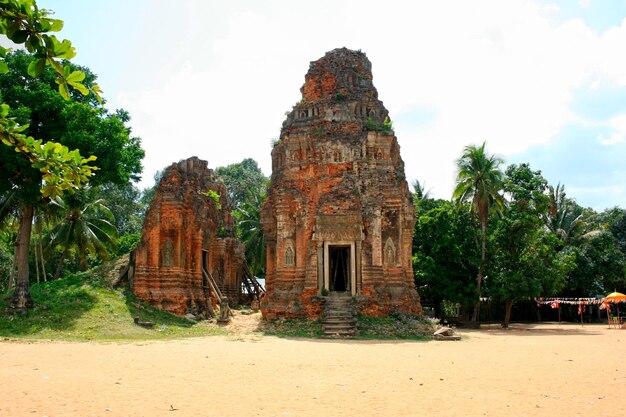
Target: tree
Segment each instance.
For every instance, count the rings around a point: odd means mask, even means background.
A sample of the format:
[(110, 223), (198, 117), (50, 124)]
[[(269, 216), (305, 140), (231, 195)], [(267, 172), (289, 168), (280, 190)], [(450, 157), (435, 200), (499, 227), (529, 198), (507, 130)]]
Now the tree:
[(55, 273), (55, 278), (59, 277), (65, 259), (72, 249), (75, 249), (82, 269), (86, 270), (88, 266), (88, 255), (105, 260), (109, 258), (109, 250), (116, 246), (117, 230), (111, 222), (114, 218), (113, 214), (99, 195), (100, 191), (98, 188), (86, 187), (72, 194), (63, 197), (56, 197), (51, 201), (51, 205), (56, 207), (60, 212), (61, 221), (51, 230), (46, 246), (48, 251), (58, 247), (63, 251)]
[(563, 245), (574, 244), (578, 243), (581, 239), (588, 239), (598, 235), (601, 230), (591, 227), (585, 219), (584, 213), (584, 209), (578, 205), (575, 201), (566, 197), (564, 186), (559, 183), (556, 188), (549, 186), (549, 202), (547, 212), (542, 215), (547, 228), (563, 242)]
[(261, 195), (252, 203), (248, 202), (244, 203), (241, 207), (235, 210), (234, 214), (237, 221), (237, 233), (244, 243), (246, 259), (251, 272), (254, 276), (265, 277), (266, 244), (260, 221), (260, 213), (261, 205), (266, 195)]
[(266, 194), (269, 180), (263, 173), (258, 166), (257, 162), (250, 158), (248, 158), (239, 163), (231, 164), (224, 167), (218, 167), (215, 172), (225, 184), (229, 198), (231, 202), (231, 207), (237, 209), (247, 203), (252, 204), (259, 203), (259, 196)]
[(615, 208), (608, 209), (603, 212), (600, 218), (601, 222), (606, 225), (608, 229), (615, 239), (620, 250), (626, 257), (626, 209), (622, 209), (618, 207), (613, 207)]
[[(74, 101), (64, 100), (56, 91), (56, 76), (52, 69), (44, 68), (39, 78), (31, 78), (28, 74), (28, 69), (38, 58), (19, 51), (5, 56), (5, 61), (10, 71), (0, 76), (0, 88), (3, 100), (11, 105), (14, 121), (27, 127), (23, 130), (26, 134), (36, 135), (44, 146), (61, 144), (91, 155), (98, 159), (99, 171), (89, 178), (92, 184), (115, 183), (119, 184), (137, 179), (141, 169), (141, 160), (144, 154), (138, 138), (130, 137), (130, 130), (124, 125), (129, 119), (127, 112), (121, 110), (112, 115), (99, 105), (98, 101), (80, 96)], [(60, 196), (63, 189), (53, 188), (48, 197), (42, 197), (40, 190), (42, 182), (48, 185), (45, 174), (21, 155), (6, 147), (0, 147), (0, 160), (8, 175), (0, 179), (0, 194), (13, 190), (21, 206), (18, 239), (18, 277), (11, 308), (15, 311), (25, 311), (31, 304), (28, 288), (28, 256), (32, 221), (35, 209)], [(83, 67), (84, 81), (89, 88), (97, 77)], [(76, 68), (68, 64), (67, 68)]]
[[(50, 11), (39, 8), (34, 0), (3, 0), (0, 9), (0, 33), (16, 44), (24, 44), (25, 49), (35, 57), (27, 70), (29, 76), (34, 77), (39, 76), (48, 66), (54, 69), (56, 76), (54, 80), (62, 97), (68, 99), (75, 89), (83, 95), (93, 94), (99, 101), (101, 91), (96, 83), (87, 88), (82, 82), (85, 78), (85, 74), (61, 63), (61, 59), (70, 59), (76, 55), (75, 49), (68, 40), (59, 41), (52, 33), (60, 31), (64, 25), (61, 20), (49, 18)], [(63, 191), (75, 189), (86, 183), (96, 169), (88, 164), (96, 158), (82, 158), (78, 150), (71, 151), (60, 143), (50, 141), (44, 142), (24, 133), (28, 126), (20, 125), (13, 117), (9, 117), (10, 107), (4, 103), (0, 103), (0, 141), (17, 152), (36, 169), (41, 172), (43, 181), (41, 191), (45, 198), (60, 195)], [(10, 70), (5, 60), (10, 49), (0, 46), (0, 73), (6, 73)]]
[(142, 193), (136, 186), (129, 182), (122, 184), (108, 183), (99, 188), (99, 196), (110, 210), (114, 217), (113, 224), (121, 237), (126, 235), (141, 234), (145, 209), (141, 201)]
[(253, 275), (264, 276), (265, 272), (265, 242), (260, 221), (260, 207), (266, 196), (269, 179), (263, 174), (255, 160), (248, 158), (239, 163), (229, 165), (225, 167), (218, 167), (215, 172), (225, 184), (231, 205), (234, 209), (234, 215), (237, 222), (237, 236), (243, 240), (245, 247), (246, 259)]
[(435, 302), (435, 313), (437, 317), (441, 317), (441, 302), (445, 300), (455, 303), (467, 304), (472, 302), (477, 298), (475, 282), (480, 256), (475, 240), (476, 230), (473, 226), (468, 211), (458, 211), (452, 202), (441, 200), (421, 200), (416, 203), (416, 222), (413, 240), (413, 263), (416, 286), (419, 290), (420, 296), (432, 298)]
[(626, 256), (620, 251), (617, 240), (610, 232), (604, 231), (592, 239), (584, 241), (577, 245), (566, 246), (563, 251), (573, 257), (575, 266), (569, 274), (563, 295), (574, 297), (591, 297), (608, 293), (617, 289), (626, 287)]
[[(503, 183), (503, 175), (499, 167), (503, 161), (493, 155), (488, 156), (485, 150), (486, 142), (479, 147), (472, 145), (466, 146), (461, 157), (457, 161), (458, 172), (453, 197), (460, 208), (466, 207), (462, 203), (469, 203), (470, 210), (477, 218), (480, 229), (481, 240), (480, 247), (480, 261), (476, 279), (476, 294), (480, 297), (482, 283), (486, 262), (487, 227), (490, 209), (494, 207), (500, 209), (504, 207), (504, 200), (501, 194)], [(480, 299), (474, 302), (474, 309), (471, 321), (476, 324), (479, 319)]]
[(508, 328), (513, 302), (520, 300), (540, 296), (554, 295), (564, 286), (566, 274), (572, 265), (571, 258), (557, 250), (559, 240), (553, 235), (544, 228), (542, 217), (548, 210), (549, 200), (545, 193), (548, 184), (539, 171), (532, 171), (528, 164), (510, 165), (506, 171), (503, 190), (509, 197), (509, 203), (499, 218), (495, 219), (495, 226), (490, 238), (492, 255), (488, 270), (487, 290), (493, 299), (503, 301), (505, 306), (505, 314), (501, 327)]

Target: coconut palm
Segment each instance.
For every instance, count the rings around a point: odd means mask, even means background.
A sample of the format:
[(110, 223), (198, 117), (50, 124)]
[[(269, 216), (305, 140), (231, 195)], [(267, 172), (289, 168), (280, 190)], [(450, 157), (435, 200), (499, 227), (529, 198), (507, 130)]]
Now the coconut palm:
[[(503, 186), (503, 174), (499, 167), (504, 161), (492, 155), (488, 156), (485, 150), (486, 142), (480, 146), (470, 145), (465, 147), (462, 155), (457, 161), (458, 172), (453, 197), (460, 208), (465, 203), (469, 203), (470, 211), (477, 216), (481, 238), (481, 259), (476, 280), (476, 288), (478, 296), (480, 296), (486, 257), (487, 226), (490, 208), (494, 207), (499, 209), (504, 207), (504, 199), (501, 193)], [(479, 314), (480, 300), (474, 303), (474, 309), (471, 321), (477, 323)]]
[(53, 198), (50, 203), (51, 209), (55, 209), (57, 215), (60, 220), (49, 234), (46, 246), (48, 252), (56, 248), (63, 251), (55, 275), (55, 279), (60, 275), (64, 261), (71, 250), (75, 248), (82, 270), (88, 269), (87, 255), (96, 256), (107, 261), (109, 254), (109, 250), (115, 246), (118, 232), (111, 222), (113, 219), (113, 215), (102, 199), (98, 198), (98, 189), (87, 187), (71, 195)]
[(254, 197), (255, 202), (245, 202), (236, 210), (235, 215), (238, 221), (238, 229), (240, 237), (244, 243), (245, 247), (246, 258), (251, 271), (256, 276), (263, 276), (265, 269), (265, 254), (266, 248), (265, 241), (260, 220), (260, 215), (261, 205), (265, 197), (264, 195)]
[(544, 217), (544, 221), (548, 229), (558, 237), (559, 237), (564, 244), (570, 244), (598, 236), (602, 230), (593, 229), (585, 220), (583, 210), (572, 200), (567, 198), (564, 190), (564, 186), (559, 183), (556, 187), (549, 186), (549, 199), (548, 212)]

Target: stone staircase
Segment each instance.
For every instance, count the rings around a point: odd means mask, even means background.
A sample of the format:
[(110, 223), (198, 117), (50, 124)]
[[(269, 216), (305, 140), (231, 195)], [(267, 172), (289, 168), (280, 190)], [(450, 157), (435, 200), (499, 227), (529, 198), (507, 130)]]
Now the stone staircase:
[(322, 322), (323, 337), (328, 338), (346, 338), (354, 336), (356, 332), (356, 319), (354, 315), (354, 311), (350, 294), (338, 293), (332, 293), (324, 298), (324, 308)]

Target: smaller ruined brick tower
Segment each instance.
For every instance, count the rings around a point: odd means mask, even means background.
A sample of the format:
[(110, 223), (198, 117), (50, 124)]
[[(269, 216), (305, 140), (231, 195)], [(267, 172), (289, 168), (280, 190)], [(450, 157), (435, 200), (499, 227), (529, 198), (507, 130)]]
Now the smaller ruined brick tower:
[(302, 88), (302, 99), (288, 115), (283, 124), (279, 140), (272, 150), (272, 176), (267, 198), (262, 208), (261, 219), (267, 244), (266, 284), (267, 292), (261, 306), (264, 317), (317, 317), (320, 313), (322, 295), (333, 292), (354, 296), (361, 314), (376, 316), (386, 315), (393, 310), (421, 313), (419, 298), (414, 286), (411, 252), (414, 212), (398, 144), (386, 111), (372, 82), (371, 63), (363, 52), (341, 48), (329, 52), (323, 57), (311, 63)]
[(203, 273), (203, 268), (230, 301), (236, 304), (240, 295), (242, 269), (244, 261), (243, 243), (232, 236), (233, 221), (227, 201), (225, 186), (216, 180), (206, 161), (193, 157), (173, 164), (165, 170), (158, 186), (155, 198), (147, 212), (144, 222), (141, 242), (135, 250), (134, 273), (130, 280), (131, 289), (138, 297), (162, 310), (181, 316), (189, 313), (199, 316), (206, 316), (211, 300), (216, 295), (210, 293), (207, 277)]

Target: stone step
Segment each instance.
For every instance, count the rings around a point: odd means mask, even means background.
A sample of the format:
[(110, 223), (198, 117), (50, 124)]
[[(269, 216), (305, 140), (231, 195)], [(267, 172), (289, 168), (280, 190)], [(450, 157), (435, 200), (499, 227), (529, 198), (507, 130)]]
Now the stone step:
[(356, 323), (356, 319), (352, 318), (327, 318), (329, 319), (325, 319), (321, 322), (322, 324), (323, 325), (349, 325), (354, 326)]
[(356, 325), (357, 321), (354, 315), (354, 309), (351, 296), (342, 294), (331, 293), (329, 296), (324, 297), (325, 302), (324, 305), (321, 324), (322, 328), (323, 337), (328, 338), (350, 338), (356, 334)]
[(353, 337), (356, 333), (356, 331), (348, 331), (334, 332), (330, 331), (328, 332), (324, 332), (322, 336), (322, 338), (349, 338)]

